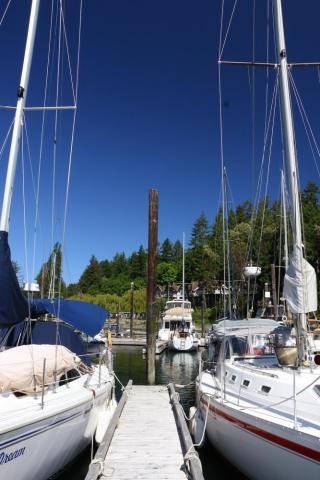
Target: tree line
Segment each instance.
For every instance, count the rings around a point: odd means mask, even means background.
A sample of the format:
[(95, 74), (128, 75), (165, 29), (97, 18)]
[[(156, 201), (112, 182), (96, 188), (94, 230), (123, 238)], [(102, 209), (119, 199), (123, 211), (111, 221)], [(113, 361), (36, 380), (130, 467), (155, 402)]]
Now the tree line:
[[(284, 227), (280, 202), (264, 198), (255, 208), (249, 200), (228, 211), (228, 224), (230, 271), (232, 285), (243, 283), (243, 267), (251, 261), (262, 268), (262, 273), (255, 286), (257, 299), (262, 293), (263, 285), (271, 280), (271, 264), (278, 265), (277, 276), (281, 285), (283, 259)], [(99, 298), (98, 303), (104, 306), (112, 305), (113, 311), (122, 306), (128, 306), (131, 282), (134, 282), (134, 289), (144, 292), (146, 287), (147, 252), (143, 246), (128, 256), (123, 253), (117, 253), (112, 260), (105, 259), (101, 261), (92, 255), (78, 282), (66, 286), (62, 278), (61, 265), (61, 246), (57, 243), (48, 260), (42, 267), (37, 278), (41, 291), (45, 294), (51, 290), (61, 291), (63, 296), (68, 297), (86, 298), (90, 301)], [(185, 253), (185, 283), (195, 282), (207, 292), (226, 282), (225, 266), (226, 260), (225, 240), (223, 236), (223, 223), (222, 210), (220, 209), (211, 225), (204, 213), (200, 214), (193, 226), (190, 240)], [(320, 242), (320, 218), (319, 187), (310, 181), (301, 194), (301, 201), (304, 226), (304, 242), (306, 257), (319, 273)], [(182, 281), (182, 245), (179, 239), (174, 241), (167, 238), (158, 246), (157, 261), (157, 281), (159, 285), (168, 286)], [(145, 293), (140, 293), (139, 307), (144, 304)], [(50, 283), (54, 269), (55, 281)], [(293, 242), (290, 234), (287, 242)], [(109, 301), (105, 300), (108, 295)]]

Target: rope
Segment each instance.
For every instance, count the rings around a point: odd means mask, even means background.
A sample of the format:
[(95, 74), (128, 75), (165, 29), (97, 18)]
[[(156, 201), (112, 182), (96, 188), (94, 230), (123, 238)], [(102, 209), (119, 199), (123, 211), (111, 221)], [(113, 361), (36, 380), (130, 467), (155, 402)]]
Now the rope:
[(113, 370), (112, 375), (114, 375), (115, 379), (117, 380), (121, 387), (121, 390), (124, 391), (125, 389), (125, 387), (117, 376)]

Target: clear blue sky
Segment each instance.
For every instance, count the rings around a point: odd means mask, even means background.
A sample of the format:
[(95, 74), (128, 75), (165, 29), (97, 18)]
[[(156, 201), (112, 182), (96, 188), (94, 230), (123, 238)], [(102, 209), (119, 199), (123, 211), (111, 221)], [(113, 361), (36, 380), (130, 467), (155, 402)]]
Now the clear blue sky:
[[(216, 0), (116, 0), (84, 0), (78, 111), (75, 140), (65, 255), (64, 277), (67, 283), (77, 281), (93, 253), (100, 260), (113, 257), (115, 253), (124, 251), (128, 256), (142, 244), (147, 247), (148, 190), (156, 187), (159, 191), (159, 242), (168, 237), (174, 242), (185, 231), (188, 239), (194, 222), (203, 210), (211, 223), (218, 208), (220, 189), (219, 115), (217, 63), (220, 15), (220, 2)], [(223, 106), (225, 141), (225, 160), (235, 204), (253, 197), (261, 155), (262, 126), (264, 121), (265, 71), (256, 71), (256, 162), (252, 162), (250, 91), (247, 68), (227, 67), (223, 69)], [(0, 29), (0, 55), (1, 61), (0, 103), (13, 105), (20, 74), (30, 1), (13, 0), (6, 18)], [(303, 4), (297, 0), (283, 0), (289, 61), (320, 61), (320, 3), (316, 0), (309, 0)], [(239, 0), (224, 55), (225, 59), (252, 60), (252, 0)], [(50, 4), (49, 0), (42, 0), (40, 19), (27, 104), (38, 105), (42, 103)], [(41, 226), (37, 250), (36, 273), (50, 251), (50, 208), (52, 157), (48, 146), (44, 160), (41, 196)], [(22, 202), (21, 159), (18, 166), (10, 230), (12, 257), (17, 260), (25, 273)], [(320, 86), (316, 69), (293, 72), (317, 137), (319, 132), (319, 112)], [(311, 179), (318, 181), (312, 157), (298, 120), (297, 133), (302, 185)], [(258, 0), (256, 4), (256, 59), (266, 61), (266, 2)], [(33, 150), (32, 161), (36, 170), (39, 140), (31, 140), (39, 129), (39, 112), (28, 115), (28, 133)], [(274, 199), (278, 192), (278, 173), (282, 155), (275, 138), (270, 194)], [(78, 0), (68, 0), (66, 16), (70, 34), (70, 44), (73, 48), (78, 20), (72, 16), (78, 11)], [(60, 240), (62, 216), (62, 199), (57, 196), (55, 240)], [(0, 140), (5, 137), (12, 115), (0, 110)], [(0, 193), (2, 197), (7, 154), (7, 149), (0, 161)], [(31, 262), (33, 220), (29, 213), (28, 240), (29, 266)], [(56, 187), (61, 194), (65, 184), (65, 167), (59, 167), (62, 186)], [(34, 200), (28, 192), (28, 211), (34, 208)], [(0, 16), (8, 1), (0, 0)], [(233, 1), (226, 2), (228, 16)], [(64, 131), (62, 126), (59, 133), (61, 145)], [(63, 103), (68, 103), (67, 89)]]

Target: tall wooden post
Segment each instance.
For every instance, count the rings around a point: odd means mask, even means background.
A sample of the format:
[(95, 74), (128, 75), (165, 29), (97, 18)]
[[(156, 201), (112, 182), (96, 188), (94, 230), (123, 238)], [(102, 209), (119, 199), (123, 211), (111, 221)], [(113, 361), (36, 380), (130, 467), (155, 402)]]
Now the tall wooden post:
[(134, 282), (131, 282), (130, 289), (130, 337), (133, 338), (133, 317), (134, 311), (133, 313), (134, 307)]
[(271, 265), (272, 281), (272, 293), (273, 299), (274, 315), (274, 319), (277, 320), (278, 316), (278, 304), (276, 290), (276, 284), (275, 265), (273, 264)]
[(205, 332), (204, 323), (204, 313), (206, 306), (206, 300), (205, 295), (206, 294), (202, 293), (201, 310), (201, 333), (202, 339), (204, 336), (204, 330)]
[(156, 282), (156, 255), (158, 236), (158, 191), (154, 189), (149, 189), (149, 219), (148, 242), (148, 251), (147, 296), (147, 323), (146, 327), (147, 331), (147, 372), (148, 384), (153, 385), (155, 382), (155, 363), (156, 341), (156, 318), (157, 312), (154, 304), (155, 300)]

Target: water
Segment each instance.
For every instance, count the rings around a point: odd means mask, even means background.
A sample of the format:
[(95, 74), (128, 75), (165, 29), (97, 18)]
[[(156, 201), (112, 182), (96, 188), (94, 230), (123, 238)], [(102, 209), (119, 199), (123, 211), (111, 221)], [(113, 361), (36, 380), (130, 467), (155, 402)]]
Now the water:
[[(166, 385), (172, 381), (176, 386), (176, 389), (179, 393), (181, 403), (187, 415), (191, 406), (195, 405), (195, 388), (194, 381), (198, 373), (199, 355), (197, 352), (189, 353), (183, 353), (166, 351), (156, 357), (156, 384)], [(121, 384), (125, 386), (131, 378), (136, 385), (147, 384), (146, 367), (146, 358), (142, 353), (142, 347), (131, 347), (113, 346), (114, 360), (114, 370)], [(206, 446), (198, 451), (202, 462), (204, 476), (206, 480), (211, 480), (223, 475), (228, 477), (233, 475), (240, 480), (245, 478), (218, 454), (210, 445), (204, 445)], [(85, 478), (91, 458), (91, 452), (89, 448), (60, 478), (60, 480), (80, 480)], [(116, 382), (116, 395), (118, 400), (121, 396), (122, 388), (119, 382)], [(183, 385), (183, 388), (178, 388), (179, 385)]]

